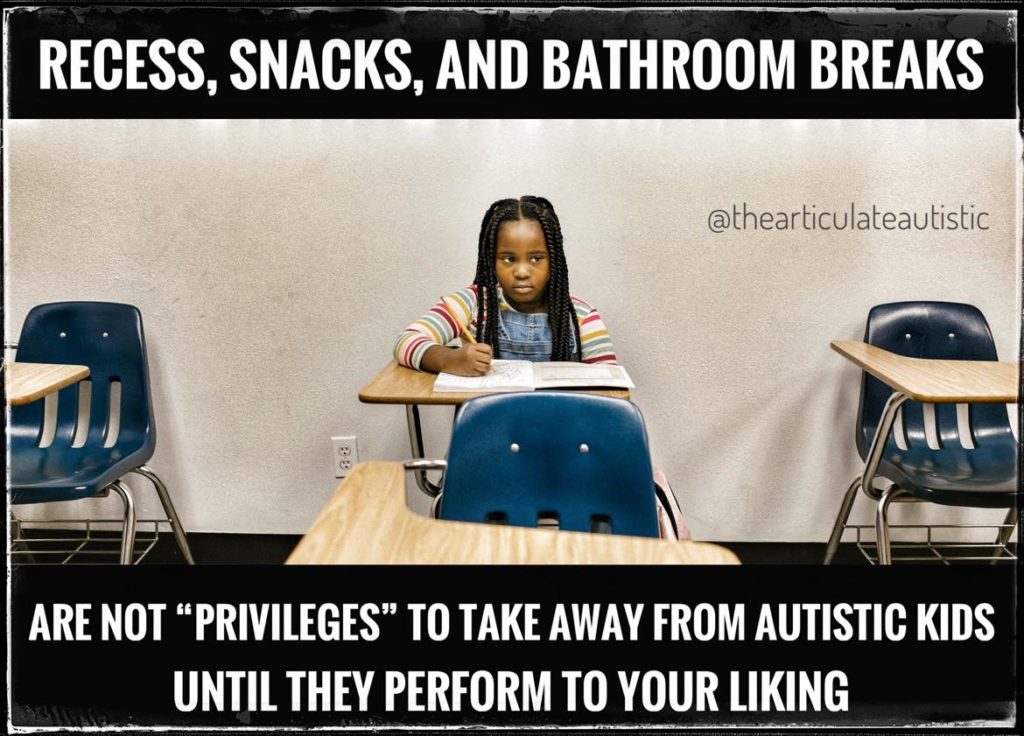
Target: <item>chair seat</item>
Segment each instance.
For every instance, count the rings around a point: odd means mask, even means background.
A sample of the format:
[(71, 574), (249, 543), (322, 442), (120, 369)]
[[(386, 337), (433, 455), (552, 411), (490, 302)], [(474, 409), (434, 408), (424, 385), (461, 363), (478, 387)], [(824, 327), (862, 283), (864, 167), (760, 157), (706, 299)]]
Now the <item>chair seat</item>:
[(11, 504), (24, 504), (73, 500), (92, 496), (122, 476), (147, 462), (152, 454), (151, 448), (145, 447), (126, 454), (125, 449), (116, 445), (111, 447), (56, 448), (20, 447), (10, 456)]
[(1017, 444), (1009, 431), (997, 437), (989, 437), (984, 444), (972, 449), (955, 446), (934, 450), (922, 445), (901, 451), (890, 439), (879, 467), (879, 474), (889, 479), (914, 496), (940, 504), (991, 507), (1008, 507), (1014, 504), (1017, 494)]

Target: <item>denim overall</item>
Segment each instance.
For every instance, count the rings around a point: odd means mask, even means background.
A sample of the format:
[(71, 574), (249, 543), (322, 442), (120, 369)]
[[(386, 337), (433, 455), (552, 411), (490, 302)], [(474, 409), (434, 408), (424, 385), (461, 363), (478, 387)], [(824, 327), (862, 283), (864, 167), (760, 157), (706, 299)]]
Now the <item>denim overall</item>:
[[(498, 344), (501, 359), (509, 359), (526, 360), (534, 362), (542, 362), (551, 360), (552, 332), (546, 313), (524, 313), (509, 309), (499, 311), (498, 330)], [(575, 335), (570, 333), (572, 352), (575, 352)]]

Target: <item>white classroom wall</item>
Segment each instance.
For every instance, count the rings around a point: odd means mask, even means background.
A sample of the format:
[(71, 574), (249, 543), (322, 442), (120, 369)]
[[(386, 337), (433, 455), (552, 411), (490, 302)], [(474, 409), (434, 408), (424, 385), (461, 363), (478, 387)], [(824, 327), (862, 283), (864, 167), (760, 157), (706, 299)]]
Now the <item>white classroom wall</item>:
[[(546, 120), (542, 121), (16, 120), (6, 122), (7, 228), (4, 301), (7, 339), (13, 341), (33, 304), (63, 299), (133, 302), (144, 314), (159, 436), (152, 467), (168, 482), (184, 525), (193, 532), (302, 533), (338, 483), (331, 472), (329, 436), (356, 434), (361, 459), (401, 460), (410, 454), (401, 407), (361, 405), (356, 393), (387, 360), (396, 334), (444, 292), (471, 282), (480, 218), (491, 200), (535, 193), (553, 200), (563, 224), (572, 290), (598, 307), (637, 386), (633, 397), (646, 417), (655, 461), (671, 480), (696, 538), (725, 541), (825, 541), (843, 492), (859, 467), (853, 436), (860, 372), (828, 348), (832, 339), (860, 339), (867, 309), (886, 300), (934, 299), (975, 303), (987, 315), (1003, 359), (1018, 355), (1021, 208), (1020, 145), (1013, 120)], [(708, 232), (708, 213), (744, 203), (763, 211), (859, 206), (901, 210), (965, 204), (989, 212), (990, 230), (971, 232)], [(895, 509), (894, 520), (999, 521), (1003, 512), (913, 507)], [(451, 409), (427, 410), (430, 455), (443, 454)], [(83, 513), (117, 512), (110, 500), (80, 502)], [(854, 508), (854, 522), (871, 520), (863, 497)], [(154, 515), (160, 506), (144, 492), (141, 515)]]

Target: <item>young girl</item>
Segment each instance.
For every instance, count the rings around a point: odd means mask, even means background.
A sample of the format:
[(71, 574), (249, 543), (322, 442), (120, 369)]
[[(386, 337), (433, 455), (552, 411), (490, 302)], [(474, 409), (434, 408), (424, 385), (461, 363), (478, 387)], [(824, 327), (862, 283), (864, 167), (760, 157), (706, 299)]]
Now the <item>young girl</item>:
[[(560, 223), (551, 203), (543, 197), (525, 196), (518, 199), (501, 199), (490, 206), (481, 223), (476, 274), (473, 285), (445, 296), (399, 335), (393, 354), (401, 365), (419, 370), (473, 376), (486, 374), (493, 358), (539, 361), (579, 361), (587, 363), (615, 363), (616, 359), (608, 333), (596, 308), (570, 294)], [(658, 516), (663, 538), (690, 538), (673, 495), (663, 475), (656, 469)], [(446, 347), (457, 337), (471, 337), (459, 348)]]
[[(525, 196), (519, 199), (504, 199), (490, 205), (481, 226), (475, 284), (447, 295), (399, 336), (395, 346), (395, 358), (400, 364), (420, 370), (472, 376), (486, 374), (492, 358), (519, 359), (534, 361), (581, 361), (587, 363), (615, 363), (615, 356), (608, 333), (596, 309), (584, 301), (570, 295), (559, 220), (550, 202), (542, 197)], [(475, 342), (456, 349), (444, 347), (466, 330)]]

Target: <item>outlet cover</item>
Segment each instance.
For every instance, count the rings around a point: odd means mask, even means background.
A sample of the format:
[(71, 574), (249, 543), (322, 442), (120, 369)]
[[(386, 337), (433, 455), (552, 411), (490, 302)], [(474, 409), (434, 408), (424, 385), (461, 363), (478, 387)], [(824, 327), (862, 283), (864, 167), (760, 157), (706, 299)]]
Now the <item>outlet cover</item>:
[(336, 478), (345, 478), (358, 461), (357, 440), (355, 436), (337, 436), (331, 438), (332, 462)]

